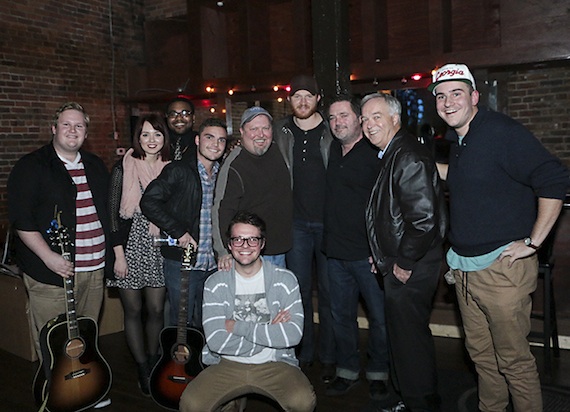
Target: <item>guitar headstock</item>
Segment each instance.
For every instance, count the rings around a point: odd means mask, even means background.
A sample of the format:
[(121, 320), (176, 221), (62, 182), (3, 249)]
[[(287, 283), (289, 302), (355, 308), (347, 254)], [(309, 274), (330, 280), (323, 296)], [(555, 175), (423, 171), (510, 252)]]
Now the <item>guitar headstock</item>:
[(182, 270), (190, 270), (191, 267), (195, 261), (196, 257), (197, 251), (194, 245), (193, 244), (189, 244), (186, 248), (184, 248), (182, 259)]
[(62, 225), (60, 216), (62, 211), (57, 211), (57, 205), (54, 219), (50, 222), (50, 226), (47, 231), (52, 246), (54, 246), (58, 248), (61, 255), (67, 258), (70, 256), (70, 251), (72, 244), (67, 227)]

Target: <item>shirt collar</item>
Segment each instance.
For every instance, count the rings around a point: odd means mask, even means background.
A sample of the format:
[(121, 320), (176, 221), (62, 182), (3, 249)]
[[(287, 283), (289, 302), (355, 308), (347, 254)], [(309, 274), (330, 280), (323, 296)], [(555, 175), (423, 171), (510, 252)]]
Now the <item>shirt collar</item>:
[(73, 161), (70, 161), (63, 157), (56, 151), (57, 156), (59, 157), (61, 161), (62, 161), (66, 164), (73, 165), (71, 166), (76, 166), (81, 160), (81, 156), (80, 152), (77, 152), (76, 157)]
[(391, 139), (389, 143), (387, 145), (384, 150), (379, 150), (378, 155), (377, 155), (379, 159), (382, 159), (384, 155), (389, 147), (393, 139)]

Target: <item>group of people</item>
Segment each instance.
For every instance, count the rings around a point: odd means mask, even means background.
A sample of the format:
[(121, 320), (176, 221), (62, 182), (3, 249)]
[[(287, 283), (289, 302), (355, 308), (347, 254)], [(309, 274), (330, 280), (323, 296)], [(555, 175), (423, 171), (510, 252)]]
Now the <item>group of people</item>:
[[(164, 117), (154, 114), (142, 115), (135, 127), (132, 146), (109, 174), (101, 159), (83, 149), (90, 118), (79, 103), (67, 103), (58, 109), (52, 123), (52, 142), (17, 161), (8, 181), (9, 218), (16, 235), (17, 261), (23, 271), (35, 330), (66, 310), (62, 279), (73, 276), (77, 293), (77, 313), (97, 320), (105, 287), (118, 287), (125, 314), (125, 337), (137, 366), (141, 392), (149, 395), (148, 376), (159, 357), (159, 333), (164, 325), (166, 300), (167, 323), (174, 327), (180, 319), (182, 251), (191, 244), (198, 252), (188, 275), (187, 324), (203, 331), (207, 342), (201, 357), (208, 367), (187, 385), (180, 401), (181, 411), (212, 411), (237, 407), (239, 398), (253, 392), (272, 397), (286, 411), (314, 411), (317, 400), (313, 388), (304, 373), (319, 364), (327, 396), (345, 395), (360, 383), (361, 372), (357, 316), (359, 300), (362, 296), (369, 322), (368, 359), (364, 368), (370, 395), (378, 411), (440, 411), (434, 342), (429, 327), (432, 302), (441, 274), (445, 239), (452, 245), (445, 257), (454, 279), (468, 350), (479, 376), (479, 408), (483, 411), (505, 411), (511, 399), (515, 411), (542, 411), (539, 376), (528, 343), (531, 297), (537, 282), (537, 250), (545, 240), (559, 215), (568, 185), (568, 171), (527, 129), (505, 115), (478, 107), (479, 96), (473, 76), (465, 64), (447, 64), (436, 71), (428, 90), (433, 93), (438, 114), (447, 124), (451, 151), (448, 164), (436, 164), (430, 150), (401, 126), (401, 103), (389, 93), (371, 93), (360, 101), (349, 95), (337, 95), (320, 111), (321, 93), (313, 76), (297, 75), (290, 82), (291, 115), (276, 121), (267, 110), (256, 105), (245, 110), (240, 122), (241, 143), (229, 151), (226, 124), (217, 118), (208, 118), (193, 132), (194, 105), (184, 97), (170, 101)], [(71, 263), (51, 247), (47, 231), (56, 210), (61, 214), (61, 222), (69, 229), (73, 246)], [(318, 335), (314, 326), (313, 285), (317, 284)], [(155, 237), (172, 238), (175, 245), (154, 247)], [(446, 181), (450, 200), (444, 196), (442, 180)]]

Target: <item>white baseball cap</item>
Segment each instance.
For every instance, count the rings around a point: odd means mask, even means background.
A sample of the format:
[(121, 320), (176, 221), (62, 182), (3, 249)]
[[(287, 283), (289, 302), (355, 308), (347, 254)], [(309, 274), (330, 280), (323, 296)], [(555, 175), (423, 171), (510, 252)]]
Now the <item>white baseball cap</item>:
[(428, 87), (428, 91), (432, 92), (434, 96), (436, 94), (435, 89), (440, 83), (447, 81), (461, 81), (466, 83), (473, 87), (474, 90), (476, 90), (476, 86), (474, 78), (469, 69), (466, 65), (462, 64), (446, 64), (440, 68), (433, 74), (432, 79), (432, 83)]

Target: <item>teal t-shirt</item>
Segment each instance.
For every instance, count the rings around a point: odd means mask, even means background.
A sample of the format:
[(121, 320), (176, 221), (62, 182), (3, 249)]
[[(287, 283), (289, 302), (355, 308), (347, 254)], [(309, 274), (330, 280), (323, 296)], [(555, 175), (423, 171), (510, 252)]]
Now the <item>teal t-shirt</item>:
[(451, 247), (447, 253), (446, 258), (448, 266), (452, 269), (457, 269), (466, 272), (481, 270), (489, 267), (512, 242), (511, 242), (483, 255), (468, 257), (462, 256), (458, 254)]

